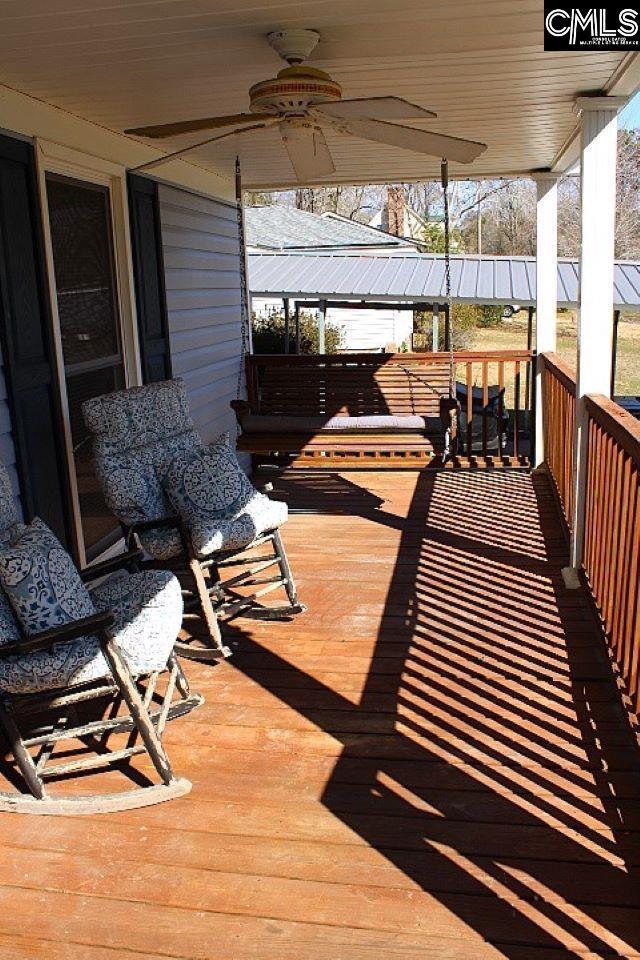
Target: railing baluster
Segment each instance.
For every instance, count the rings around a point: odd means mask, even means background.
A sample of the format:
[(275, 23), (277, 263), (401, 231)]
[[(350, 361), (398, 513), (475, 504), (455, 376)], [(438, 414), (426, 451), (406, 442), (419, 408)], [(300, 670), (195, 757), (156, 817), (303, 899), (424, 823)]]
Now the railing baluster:
[(467, 412), (467, 430), (466, 447), (468, 459), (471, 459), (473, 452), (473, 431), (472, 427), (473, 417), (473, 366), (471, 361), (467, 361), (466, 366)]
[(488, 362), (483, 359), (482, 366), (482, 445), (482, 454), (485, 461), (488, 457), (488, 428), (487, 417), (488, 413), (487, 409), (488, 405)]
[(521, 366), (520, 361), (515, 361), (514, 403), (514, 456), (517, 462), (519, 458), (519, 443), (520, 421), (520, 399), (521, 377)]
[(505, 385), (505, 366), (504, 361), (500, 361), (498, 365), (498, 381), (499, 397), (498, 406), (499, 428), (499, 454), (502, 459), (506, 451), (503, 451), (501, 440), (502, 440), (502, 435), (504, 412), (504, 398), (503, 393)]

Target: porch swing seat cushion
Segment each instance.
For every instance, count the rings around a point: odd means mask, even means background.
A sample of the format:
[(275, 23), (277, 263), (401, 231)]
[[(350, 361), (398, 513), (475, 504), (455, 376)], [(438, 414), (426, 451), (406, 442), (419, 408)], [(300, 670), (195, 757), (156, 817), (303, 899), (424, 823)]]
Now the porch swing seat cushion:
[(407, 415), (378, 414), (353, 416), (339, 415), (329, 417), (264, 414), (248, 414), (242, 418), (243, 434), (306, 434), (313, 435), (322, 434), (374, 432), (394, 434), (399, 433), (409, 433), (423, 435), (437, 434), (440, 430), (440, 422), (438, 418), (411, 414)]
[[(90, 592), (91, 600), (96, 611), (111, 611), (116, 617), (112, 628), (132, 672), (137, 677), (165, 668), (182, 623), (183, 603), (179, 581), (168, 571), (145, 571), (129, 575), (117, 575), (101, 583)], [(66, 688), (73, 685), (98, 680), (111, 675), (97, 637), (88, 636), (66, 643), (55, 644), (49, 650), (14, 656), (0, 661), (0, 691), (14, 695), (21, 695)], [(0, 590), (0, 645), (20, 639), (23, 634), (4, 590)]]

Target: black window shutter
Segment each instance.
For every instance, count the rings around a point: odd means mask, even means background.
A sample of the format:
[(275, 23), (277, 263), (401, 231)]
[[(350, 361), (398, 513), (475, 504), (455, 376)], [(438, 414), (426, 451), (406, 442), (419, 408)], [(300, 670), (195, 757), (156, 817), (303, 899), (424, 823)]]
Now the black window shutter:
[(130, 174), (128, 178), (129, 205), (136, 300), (143, 377), (145, 383), (171, 378), (171, 359), (164, 276), (160, 219), (157, 183), (151, 179)]
[(73, 544), (68, 475), (46, 274), (34, 153), (31, 143), (0, 135), (0, 325), (9, 403), (23, 505), (27, 520), (37, 515), (45, 521), (68, 548)]

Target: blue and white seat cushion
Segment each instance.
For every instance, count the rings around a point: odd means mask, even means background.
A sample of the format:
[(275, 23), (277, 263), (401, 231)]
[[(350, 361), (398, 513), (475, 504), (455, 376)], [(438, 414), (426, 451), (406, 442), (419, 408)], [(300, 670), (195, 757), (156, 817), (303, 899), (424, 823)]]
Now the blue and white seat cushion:
[[(117, 392), (86, 401), (83, 405), (83, 416), (87, 427), (94, 435), (94, 457), (97, 476), (100, 480), (107, 505), (121, 522), (128, 525), (173, 516), (173, 511), (160, 483), (158, 473), (177, 453), (202, 445), (189, 414), (186, 387), (183, 380), (175, 379)], [(140, 534), (141, 545), (157, 560), (167, 560), (182, 553), (182, 541), (175, 530), (149, 530)]]
[(31, 524), (20, 529), (9, 545), (0, 549), (0, 581), (24, 631), (29, 636), (91, 615), (96, 612), (90, 596), (75, 567), (71, 558), (47, 525), (37, 518)]
[[(133, 675), (143, 676), (165, 667), (181, 625), (183, 610), (182, 593), (177, 579), (168, 571), (146, 571), (130, 575), (118, 575), (104, 582), (91, 591), (91, 599), (97, 611), (109, 610), (115, 614), (115, 621), (112, 628)], [(0, 690), (10, 694), (26, 694), (58, 689), (107, 677), (110, 672), (96, 637), (88, 636), (66, 643), (54, 644), (50, 650), (11, 657), (0, 661)], [(20, 638), (18, 621), (11, 622), (12, 611), (4, 595), (0, 591), (0, 645)]]
[[(176, 436), (141, 447), (133, 451), (113, 453), (105, 450), (105, 444), (96, 444), (96, 470), (101, 481), (106, 504), (121, 522), (130, 525), (149, 520), (163, 519), (175, 514), (160, 482), (159, 473), (173, 457), (201, 446), (200, 438), (195, 431), (186, 431)], [(179, 537), (174, 530), (147, 531), (140, 536), (142, 544), (149, 553), (157, 559), (166, 559), (179, 553), (182, 545)]]
[(204, 556), (223, 550), (238, 549), (250, 544), (257, 536), (276, 529), (286, 521), (288, 513), (286, 504), (272, 500), (255, 490), (242, 469), (231, 446), (229, 435), (225, 433), (207, 448), (202, 446), (177, 455), (161, 473), (161, 482), (172, 507), (188, 527), (195, 553)]
[[(177, 512), (159, 481), (172, 461), (194, 449), (203, 450), (202, 443), (189, 416), (186, 386), (182, 379), (172, 380), (117, 392), (87, 401), (82, 406), (86, 426), (94, 435), (94, 452), (95, 464), (107, 504), (119, 520), (128, 525), (175, 516)], [(228, 509), (223, 517), (213, 518), (209, 510), (205, 521), (190, 521), (194, 546), (204, 556), (222, 549), (236, 549), (248, 545), (257, 535), (278, 528), (287, 518), (287, 505), (273, 501), (253, 489), (238, 463), (227, 436), (222, 436), (207, 450), (218, 462), (223, 480), (214, 484), (217, 500), (212, 510), (220, 509), (222, 501), (228, 493)], [(139, 534), (141, 545), (155, 560), (166, 561), (181, 554), (183, 546), (179, 533), (171, 529), (152, 529)]]

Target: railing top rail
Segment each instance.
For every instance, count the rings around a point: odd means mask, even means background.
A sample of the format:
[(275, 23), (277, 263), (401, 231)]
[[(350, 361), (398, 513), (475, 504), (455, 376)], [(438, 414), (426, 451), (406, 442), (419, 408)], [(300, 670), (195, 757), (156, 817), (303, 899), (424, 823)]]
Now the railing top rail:
[(629, 413), (612, 400), (603, 395), (594, 394), (585, 396), (586, 407), (590, 417), (612, 436), (621, 447), (632, 457), (636, 464), (640, 465), (640, 422)]
[[(325, 354), (321, 355), (309, 354), (254, 354), (247, 356), (247, 363), (251, 366), (324, 366), (328, 365), (343, 366), (356, 364), (376, 366), (393, 365), (434, 365), (449, 364), (449, 354), (444, 352), (430, 353), (421, 352), (392, 354), (376, 353)], [(516, 361), (525, 362), (532, 359), (534, 351), (524, 350), (494, 350), (490, 351), (459, 351), (454, 354), (456, 362), (493, 362)]]
[(546, 367), (562, 384), (574, 397), (576, 394), (576, 373), (563, 359), (554, 353), (550, 352), (541, 354), (541, 356)]

